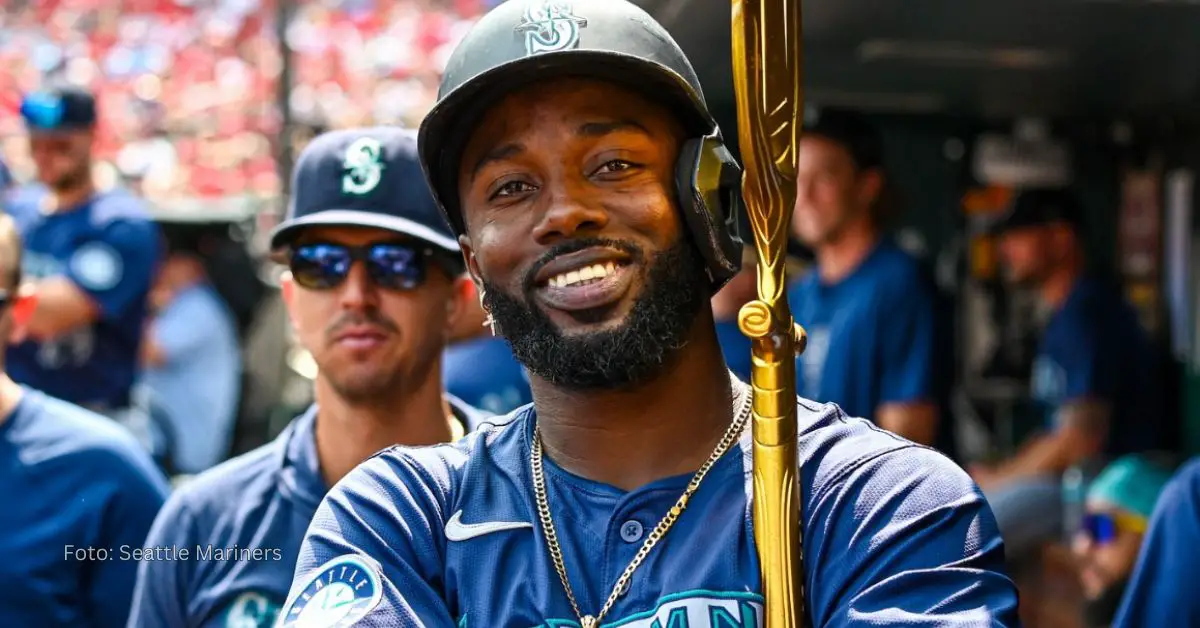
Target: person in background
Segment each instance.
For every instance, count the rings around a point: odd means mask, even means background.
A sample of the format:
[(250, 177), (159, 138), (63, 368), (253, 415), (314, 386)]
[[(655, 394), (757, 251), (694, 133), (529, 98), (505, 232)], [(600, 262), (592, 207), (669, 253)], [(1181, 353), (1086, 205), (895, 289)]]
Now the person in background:
[(154, 313), (142, 344), (142, 383), (149, 388), (156, 403), (161, 404), (168, 427), (170, 462), (175, 473), (196, 474), (222, 461), (228, 454), (239, 401), (242, 362), (236, 323), (228, 307), (210, 283), (200, 252), (177, 248), (170, 251), (157, 278), (150, 298)]
[(882, 144), (876, 130), (862, 117), (849, 111), (824, 111), (813, 124), (807, 124), (798, 151), (797, 194), (792, 223), (794, 235), (815, 254), (814, 269), (789, 287), (788, 295), (794, 318), (808, 333), (807, 347), (797, 363), (797, 386), (801, 395), (815, 400), (836, 403), (850, 415), (868, 418), (881, 427), (920, 444), (935, 445), (950, 456), (954, 446), (949, 435), (950, 420), (939, 421), (937, 311), (932, 277), (907, 253), (882, 233), (882, 216), (886, 210)]
[(467, 282), (461, 287), (466, 291), (463, 314), (453, 328), (449, 345), (443, 356), (443, 376), (447, 392), (478, 408), (498, 415), (504, 414), (532, 402), (528, 376), (524, 368), (515, 358), (506, 340), (493, 334), (487, 317), (479, 301), (478, 292), (472, 282)]
[(1089, 487), (1086, 500), (1086, 511), (1080, 532), (1076, 535), (1072, 549), (1078, 562), (1080, 585), (1085, 598), (1084, 617), (1087, 628), (1108, 628), (1112, 623), (1134, 567), (1148, 522), (1159, 496), (1172, 474), (1168, 467), (1142, 455), (1128, 455), (1115, 461), (1103, 470)]
[(1035, 291), (1043, 307), (1049, 312), (1032, 370), (1032, 396), (1044, 413), (1044, 431), (1028, 439), (1013, 457), (993, 465), (973, 464), (969, 470), (990, 501), (1011, 556), (1017, 559), (1040, 543), (1059, 534), (1063, 527), (1061, 473), (1074, 466), (1094, 468), (1121, 455), (1160, 448), (1160, 392), (1155, 386), (1158, 358), (1132, 307), (1125, 300), (1116, 285), (1088, 272), (1082, 240), (1082, 209), (1073, 196), (1063, 189), (1034, 189), (1019, 193), (1008, 212), (992, 227), (998, 237), (998, 250), (1009, 280)]
[[(0, 519), (0, 626), (49, 628), (108, 627), (125, 625), (135, 583), (137, 560), (122, 551), (143, 547), (148, 531), (170, 490), (166, 480), (128, 432), (103, 417), (15, 382), (6, 374), (0, 358), (0, 493), (7, 502)], [(35, 294), (20, 291), (21, 242), (11, 217), (0, 215), (0, 334), (7, 339), (20, 334), (36, 309)]]
[(290, 268), (282, 279), (282, 293), (295, 334), (319, 366), (315, 386), (316, 403), (289, 425), (273, 442), (201, 473), (175, 491), (155, 523), (146, 545), (153, 547), (242, 548), (245, 552), (184, 556), (177, 559), (142, 562), (128, 628), (220, 627), (263, 628), (272, 627), (289, 587), (303, 535), (323, 495), (361, 461), (394, 444), (427, 445), (456, 440), (484, 420), (484, 414), (443, 392), (440, 359), (451, 327), (466, 304), (464, 265), (456, 240), (438, 212), (417, 160), (415, 134), (395, 127), (341, 130), (321, 135), (306, 146), (293, 173), (293, 196), (287, 218), (270, 236), (274, 258)]
[(1193, 458), (1179, 469), (1161, 492), (1151, 518), (1132, 574), (1125, 588), (1125, 594), (1112, 624), (1114, 628), (1179, 627), (1200, 625), (1200, 596), (1196, 595), (1196, 586), (1200, 579), (1200, 471), (1200, 458)]
[(75, 87), (56, 87), (27, 95), (20, 106), (40, 185), (14, 191), (6, 209), (14, 218), (24, 240), (26, 277), (37, 289), (37, 305), (20, 342), (8, 349), (9, 374), (16, 381), (122, 421), (131, 414), (131, 392), (136, 376), (149, 288), (161, 255), (159, 233), (140, 200), (122, 190), (98, 191), (93, 183), (91, 153), (97, 113), (93, 96)]

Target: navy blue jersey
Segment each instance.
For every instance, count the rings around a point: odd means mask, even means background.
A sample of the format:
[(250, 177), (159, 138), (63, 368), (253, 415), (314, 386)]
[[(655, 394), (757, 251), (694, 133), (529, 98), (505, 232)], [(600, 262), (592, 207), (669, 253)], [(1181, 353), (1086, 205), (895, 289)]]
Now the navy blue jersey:
[(499, 337), (486, 336), (452, 344), (445, 350), (442, 361), (444, 386), (448, 392), (473, 406), (494, 414), (504, 414), (533, 401), (528, 378), (523, 366), (516, 360), (507, 341)]
[(891, 403), (936, 402), (936, 307), (933, 287), (915, 259), (891, 242), (884, 239), (849, 276), (834, 284), (822, 284), (816, 269), (789, 287), (788, 298), (795, 320), (805, 328), (808, 336), (807, 347), (796, 363), (797, 389), (803, 397), (839, 404), (850, 416), (872, 418), (881, 404)]
[[(534, 499), (529, 457), (535, 416), (530, 405), (452, 445), (384, 450), (350, 473), (324, 499), (304, 540), (284, 617), (286, 626), (427, 627), (562, 627), (578, 625), (547, 550)], [(1017, 626), (1017, 592), (1005, 573), (1003, 545), (992, 513), (970, 478), (944, 456), (845, 415), (834, 406), (798, 400), (805, 590), (814, 626)], [(715, 464), (672, 529), (648, 555), (605, 620), (605, 626), (644, 627), (761, 626), (763, 599), (752, 527), (750, 431)], [(629, 492), (578, 477), (545, 460), (547, 490), (573, 590), (584, 612), (596, 612), (651, 530), (681, 495), (692, 475), (666, 478)]]
[(127, 406), (136, 373), (150, 287), (161, 255), (159, 232), (140, 201), (122, 190), (97, 195), (76, 210), (47, 214), (40, 209), (47, 192), (40, 187), (15, 193), (7, 210), (14, 218), (24, 243), (23, 270), (27, 278), (40, 279), (62, 275), (88, 294), (98, 307), (101, 315), (94, 323), (45, 342), (28, 341), (7, 350), (7, 368), (11, 378), (54, 396), (87, 407), (118, 409)]
[[(158, 628), (209, 627), (265, 628), (271, 626), (286, 597), (303, 535), (327, 488), (321, 475), (315, 441), (316, 406), (293, 421), (274, 441), (202, 473), (175, 491), (155, 523), (146, 546), (187, 550), (187, 555), (163, 553), (141, 564), (129, 628)], [(469, 430), (483, 420), (484, 415), (456, 399), (449, 398), (454, 412)]]
[(1132, 628), (1200, 626), (1200, 596), (1195, 595), (1200, 577), (1200, 561), (1196, 558), (1200, 543), (1200, 457), (1182, 467), (1160, 495), (1121, 606), (1117, 613), (1113, 628)]
[(1045, 411), (1045, 427), (1053, 430), (1060, 406), (1075, 400), (1106, 400), (1112, 408), (1110, 435), (1107, 440), (1106, 453), (1112, 457), (1162, 447), (1161, 399), (1164, 393), (1157, 374), (1159, 363), (1153, 347), (1134, 310), (1123, 298), (1116, 287), (1098, 279), (1085, 277), (1077, 281), (1064, 304), (1046, 324), (1033, 367), (1032, 396)]
[(153, 521), (168, 494), (168, 483), (130, 434), (110, 420), (28, 388), (16, 409), (0, 426), (0, 493), (5, 499), (0, 518), (0, 626), (50, 628), (58, 626), (110, 628), (124, 625), (134, 589), (137, 564), (133, 550), (141, 548)]

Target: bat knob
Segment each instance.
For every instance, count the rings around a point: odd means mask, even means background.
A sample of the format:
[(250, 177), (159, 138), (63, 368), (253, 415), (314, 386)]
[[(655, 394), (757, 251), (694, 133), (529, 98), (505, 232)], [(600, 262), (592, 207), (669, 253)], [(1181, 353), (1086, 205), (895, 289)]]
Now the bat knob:
[(762, 300), (753, 300), (743, 305), (739, 312), (738, 321), (740, 330), (749, 338), (764, 338), (772, 332), (773, 317), (770, 308)]
[(802, 354), (806, 348), (807, 340), (807, 331), (799, 324), (794, 323), (793, 325), (795, 354), (798, 356)]

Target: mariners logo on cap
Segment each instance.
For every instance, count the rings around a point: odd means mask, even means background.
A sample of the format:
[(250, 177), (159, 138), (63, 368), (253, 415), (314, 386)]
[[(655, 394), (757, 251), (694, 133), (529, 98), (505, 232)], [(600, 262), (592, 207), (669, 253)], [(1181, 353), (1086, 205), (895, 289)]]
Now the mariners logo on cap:
[(362, 556), (347, 554), (328, 561), (314, 572), (302, 589), (298, 591), (282, 614), (282, 628), (339, 628), (352, 626), (378, 605), (382, 597), (382, 586), (376, 569)]
[(527, 54), (531, 55), (540, 53), (560, 51), (577, 47), (579, 43), (580, 30), (587, 26), (587, 19), (573, 15), (570, 3), (549, 0), (539, 3), (531, 3), (526, 9), (521, 23), (515, 28), (516, 32), (524, 34)]
[(366, 194), (374, 190), (381, 181), (383, 168), (382, 157), (383, 152), (381, 144), (376, 138), (365, 137), (357, 140), (348, 147), (344, 159), (344, 171), (342, 186), (343, 192), (347, 194), (360, 195)]

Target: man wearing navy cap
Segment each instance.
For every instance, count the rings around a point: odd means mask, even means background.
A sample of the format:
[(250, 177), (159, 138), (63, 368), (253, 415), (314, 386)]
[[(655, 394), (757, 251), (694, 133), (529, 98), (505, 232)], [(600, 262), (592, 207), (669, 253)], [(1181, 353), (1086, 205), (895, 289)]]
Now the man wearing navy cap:
[[(319, 136), (303, 150), (293, 175), (293, 195), (286, 220), (271, 235), (276, 260), (289, 265), (281, 286), (294, 332), (319, 366), (315, 387), (316, 404), (292, 422), (275, 441), (196, 476), (171, 497), (150, 533), (149, 547), (192, 548), (192, 554), (157, 557), (141, 564), (130, 627), (270, 627), (287, 595), (303, 534), (324, 493), (363, 460), (391, 444), (426, 445), (455, 440), (482, 420), (482, 414), (443, 392), (440, 359), (450, 329), (470, 294), (458, 245), (434, 203), (416, 157), (416, 134), (393, 127), (338, 131)], [(196, 548), (237, 548), (233, 553), (198, 554)]]
[(809, 342), (796, 367), (799, 394), (815, 400), (838, 403), (849, 415), (869, 418), (881, 427), (919, 443), (934, 446), (953, 456), (950, 420), (941, 416), (947, 396), (941, 369), (949, 365), (948, 345), (938, 332), (950, 326), (938, 324), (936, 294), (931, 273), (883, 233), (886, 200), (882, 142), (872, 124), (853, 112), (828, 110), (807, 126), (798, 150), (797, 194), (792, 223), (793, 234), (813, 251), (816, 263), (812, 271), (791, 286), (788, 295), (796, 321), (806, 328)]
[(25, 273), (35, 285), (39, 301), (24, 342), (8, 349), (9, 370), (14, 379), (55, 396), (115, 417), (128, 415), (146, 311), (146, 301), (160, 253), (158, 231), (140, 201), (126, 191), (98, 191), (93, 184), (91, 155), (97, 112), (93, 96), (74, 87), (60, 87), (26, 95), (20, 107), (40, 185), (14, 192), (6, 208), (18, 225), (26, 246)]
[(1115, 285), (1087, 272), (1082, 236), (1082, 208), (1074, 197), (1063, 189), (1032, 189), (1019, 194), (1007, 214), (992, 228), (999, 237), (999, 253), (1011, 281), (1034, 290), (1043, 306), (1051, 313), (1043, 333), (1032, 370), (1032, 396), (1044, 413), (1044, 433), (1027, 441), (1013, 458), (993, 466), (974, 466), (969, 470), (987, 496), (997, 518), (1011, 557), (1017, 557), (1061, 531), (1062, 522), (1060, 473), (1076, 464), (1092, 467), (1119, 455), (1150, 450), (1161, 446), (1161, 389), (1156, 387), (1158, 361), (1150, 341), (1133, 310)]

